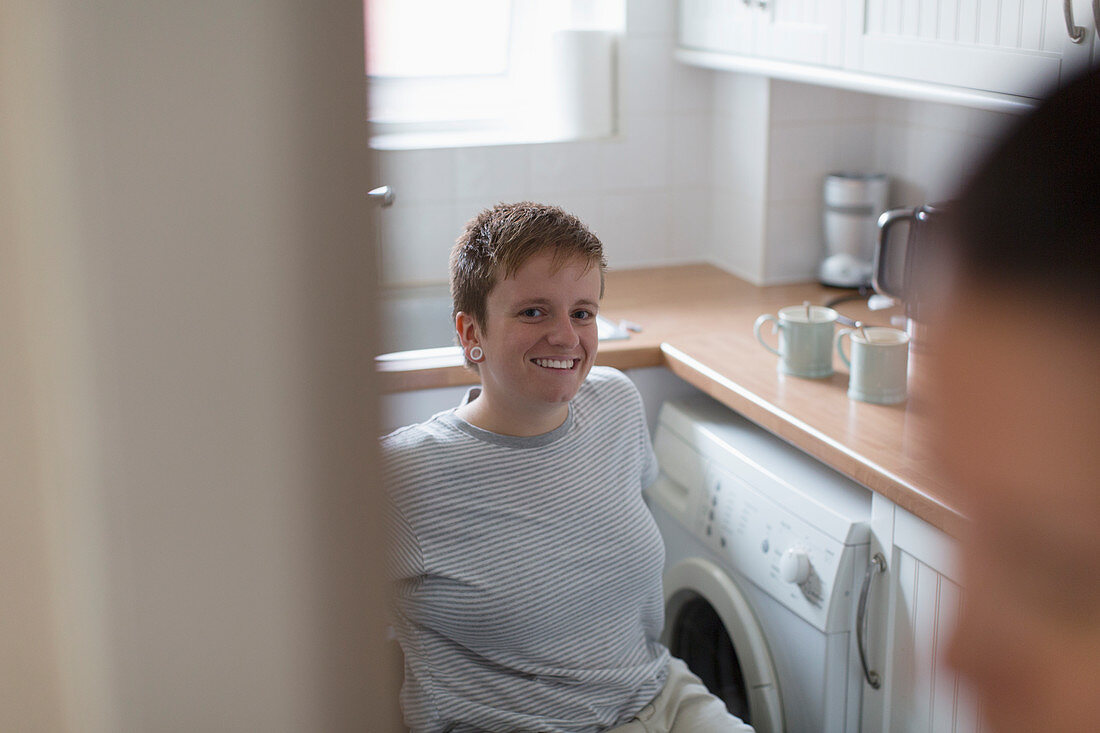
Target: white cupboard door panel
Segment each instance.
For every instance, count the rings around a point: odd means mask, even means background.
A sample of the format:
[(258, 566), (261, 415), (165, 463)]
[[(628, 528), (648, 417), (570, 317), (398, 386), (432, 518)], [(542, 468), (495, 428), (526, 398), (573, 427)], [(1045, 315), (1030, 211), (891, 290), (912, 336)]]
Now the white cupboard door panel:
[(895, 563), (898, 599), (894, 629), (892, 679), (888, 681), (891, 691), (890, 730), (922, 732), (955, 731), (959, 733), (975, 733), (979, 726), (979, 718), (969, 690), (956, 671), (947, 664), (945, 655), (962, 600), (962, 590), (958, 585), (936, 569), (905, 551), (899, 551)]
[(752, 54), (753, 26), (759, 14), (754, 3), (751, 7), (740, 0), (680, 0), (678, 40), (681, 47), (707, 51), (738, 54)]
[(1016, 95), (1034, 97), (1058, 82), (1063, 60), (1052, 53), (1016, 53), (991, 48), (938, 45), (934, 47), (927, 43), (893, 38), (865, 38), (862, 43), (864, 70), (884, 75)]
[(819, 65), (840, 66), (843, 60), (842, 47), (844, 28), (844, 0), (821, 0), (814, 2), (806, 0), (770, 0), (761, 11), (756, 36), (756, 55), (761, 57), (793, 62)]
[(718, 20), (719, 0), (679, 0), (678, 36), (679, 44), (684, 47), (713, 51), (719, 50), (722, 42)]
[(956, 31), (959, 38), (977, 39), (979, 34), (978, 20), (979, 16), (980, 0), (959, 0), (958, 7)]
[(884, 681), (887, 691), (885, 727), (892, 731), (977, 733), (981, 725), (980, 711), (966, 682), (947, 662), (947, 653), (953, 631), (965, 597), (965, 590), (956, 582), (958, 543), (938, 529), (907, 512), (896, 509), (892, 535), (894, 561), (892, 567), (891, 593), (895, 594), (889, 635), (892, 639), (890, 674)]
[(848, 36), (845, 40), (845, 66), (857, 71), (994, 92), (1034, 97), (1065, 81), (1074, 71), (1088, 64), (1095, 31), (1093, 24), (1082, 22), (1089, 10), (1082, 6), (1077, 25), (1087, 26), (1088, 35), (1082, 45), (1069, 42), (1061, 0), (849, 0)]
[(934, 638), (932, 646), (932, 674), (931, 729), (935, 731), (950, 731), (958, 729), (956, 723), (959, 675), (946, 662), (948, 646), (958, 614), (961, 591), (958, 585), (940, 576), (938, 584), (938, 592)]

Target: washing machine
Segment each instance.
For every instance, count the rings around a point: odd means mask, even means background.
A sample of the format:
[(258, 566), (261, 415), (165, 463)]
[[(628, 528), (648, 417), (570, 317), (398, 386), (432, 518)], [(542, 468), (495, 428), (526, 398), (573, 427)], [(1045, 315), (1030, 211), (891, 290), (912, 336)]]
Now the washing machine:
[(856, 605), (869, 553), (870, 492), (703, 394), (663, 404), (653, 440), (661, 469), (657, 481), (644, 492), (666, 544), (665, 588), (666, 622), (663, 640), (733, 712), (761, 733), (846, 733), (859, 730), (862, 672), (856, 635)]

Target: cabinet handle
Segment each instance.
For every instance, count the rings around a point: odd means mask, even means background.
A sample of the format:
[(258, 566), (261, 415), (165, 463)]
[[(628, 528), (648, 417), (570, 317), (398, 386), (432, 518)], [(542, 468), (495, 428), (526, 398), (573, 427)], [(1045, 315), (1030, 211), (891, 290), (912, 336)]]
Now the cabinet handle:
[(875, 572), (886, 572), (886, 564), (884, 556), (880, 553), (875, 553), (867, 569), (860, 594), (856, 623), (857, 627), (856, 632), (858, 650), (865, 678), (870, 686), (874, 689), (879, 689), (881, 685), (881, 679), (878, 673), (869, 669), (865, 648), (865, 640), (867, 619), (866, 614), (870, 585)]
[[(1068, 35), (1071, 41), (1076, 44), (1082, 44), (1086, 36), (1086, 32), (1083, 27), (1075, 25), (1073, 17), (1072, 0), (1064, 0), (1064, 14), (1066, 22)], [(1094, 14), (1097, 6), (1094, 0)]]
[(1092, 9), (1094, 21), (1094, 27), (1100, 33), (1100, 0), (1093, 0), (1092, 5)]

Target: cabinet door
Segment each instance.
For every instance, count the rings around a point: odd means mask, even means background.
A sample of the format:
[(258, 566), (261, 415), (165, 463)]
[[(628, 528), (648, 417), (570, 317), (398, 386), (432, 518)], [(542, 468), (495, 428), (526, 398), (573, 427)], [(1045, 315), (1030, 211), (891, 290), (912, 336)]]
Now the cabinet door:
[(873, 507), (874, 523), (878, 525), (876, 545), (889, 557), (883, 592), (875, 595), (870, 610), (871, 640), (870, 664), (881, 673), (881, 687), (873, 690), (865, 681), (863, 700), (863, 730), (873, 730), (974, 733), (981, 728), (980, 711), (964, 680), (945, 662), (945, 654), (959, 610), (966, 594), (958, 582), (955, 567), (956, 544), (950, 537), (920, 519), (876, 496)]
[(1074, 0), (1075, 20), (1085, 34), (1081, 44), (1070, 41), (1061, 0), (849, 0), (844, 66), (857, 71), (994, 92), (1035, 97), (1063, 81), (1075, 71), (1087, 65), (1096, 31), (1087, 0)]
[(754, 6), (741, 0), (679, 0), (678, 9), (679, 17), (678, 40), (681, 47), (698, 50), (736, 54), (751, 54), (753, 49), (753, 25), (758, 14)]
[(843, 60), (844, 0), (752, 0), (752, 4), (758, 7), (758, 14), (754, 37), (754, 55), (764, 58), (819, 65), (840, 66)]

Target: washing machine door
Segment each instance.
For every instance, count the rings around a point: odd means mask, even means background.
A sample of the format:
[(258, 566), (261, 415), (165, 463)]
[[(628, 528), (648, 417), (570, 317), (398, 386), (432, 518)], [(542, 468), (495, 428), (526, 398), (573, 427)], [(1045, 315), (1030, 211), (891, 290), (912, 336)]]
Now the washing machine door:
[(701, 678), (711, 692), (725, 701), (730, 712), (753, 726), (757, 733), (781, 733), (785, 729), (776, 674), (763, 632), (742, 592), (726, 572), (706, 559), (694, 557), (682, 561), (666, 571), (664, 578), (666, 610), (666, 622), (662, 640), (674, 655), (685, 661), (692, 672)]

